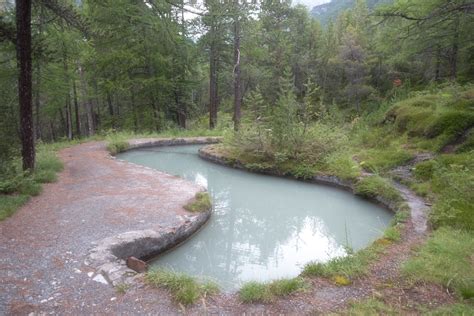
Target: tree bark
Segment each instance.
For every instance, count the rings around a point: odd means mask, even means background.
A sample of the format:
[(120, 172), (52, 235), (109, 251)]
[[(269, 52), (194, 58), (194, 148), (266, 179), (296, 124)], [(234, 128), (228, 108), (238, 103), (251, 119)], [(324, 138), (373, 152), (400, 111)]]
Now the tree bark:
[[(234, 118), (233, 116), (234, 122), (234, 130), (238, 131), (240, 127), (241, 115), (241, 83), (240, 54), (240, 23), (239, 16), (237, 15), (234, 22)], [(238, 6), (238, 4), (235, 5)]]
[(440, 81), (440, 77), (441, 59), (441, 49), (439, 43), (437, 46), (436, 52), (436, 56), (435, 73), (435, 81)]
[(457, 64), (459, 45), (459, 27), (460, 21), (459, 16), (455, 16), (454, 27), (454, 35), (452, 47), (451, 66), (451, 75), (453, 80), (457, 80)]
[(217, 122), (218, 100), (218, 51), (216, 38), (216, 28), (213, 21), (213, 23), (211, 26), (211, 33), (210, 56), (210, 73), (209, 108), (209, 125), (210, 129), (215, 129)]
[(89, 97), (87, 91), (87, 84), (84, 73), (83, 67), (80, 65), (78, 65), (79, 74), (80, 74), (82, 93), (84, 99), (84, 103), (86, 111), (87, 123), (87, 135), (90, 136), (94, 135), (95, 131), (94, 112), (91, 99)]
[(81, 124), (79, 112), (79, 106), (78, 102), (77, 89), (76, 85), (75, 80), (72, 81), (73, 87), (73, 93), (74, 103), (75, 117), (76, 133), (76, 137), (79, 138), (81, 137)]
[(23, 170), (33, 170), (35, 166), (35, 149), (32, 102), (32, 58), (31, 35), (31, 0), (16, 0), (16, 16), (17, 38), (16, 46), (17, 54), (17, 63), (19, 71), (18, 80), (18, 88), (20, 112), (22, 153), (22, 160)]

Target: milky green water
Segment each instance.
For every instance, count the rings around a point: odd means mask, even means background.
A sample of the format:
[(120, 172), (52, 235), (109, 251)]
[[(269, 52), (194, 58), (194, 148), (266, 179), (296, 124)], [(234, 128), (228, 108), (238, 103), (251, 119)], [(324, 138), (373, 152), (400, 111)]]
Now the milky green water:
[(133, 150), (119, 155), (118, 158), (150, 167), (191, 180), (207, 188), (213, 200), (213, 213), (209, 222), (190, 239), (178, 247), (160, 256), (152, 262), (152, 266), (162, 266), (193, 275), (209, 277), (215, 280), (222, 288), (230, 290), (238, 288), (242, 283), (250, 280), (267, 281), (279, 278), (297, 276), (305, 264), (311, 261), (325, 262), (334, 257), (346, 255), (346, 245), (356, 250), (364, 247), (380, 236), (391, 220), (392, 214), (387, 210), (340, 189), (282, 178), (255, 174), (226, 167), (203, 160), (197, 156), (198, 149), (203, 145), (186, 145)]

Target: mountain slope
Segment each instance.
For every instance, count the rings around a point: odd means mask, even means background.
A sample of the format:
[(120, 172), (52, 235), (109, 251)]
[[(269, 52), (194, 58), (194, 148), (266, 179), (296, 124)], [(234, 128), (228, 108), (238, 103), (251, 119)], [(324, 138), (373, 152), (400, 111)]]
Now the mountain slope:
[[(330, 19), (335, 18), (343, 11), (353, 7), (356, 1), (357, 0), (333, 0), (330, 2), (325, 4), (314, 6), (311, 11), (311, 15), (315, 18), (319, 20), (323, 25), (327, 24)], [(373, 8), (378, 5), (381, 4), (393, 2), (392, 0), (367, 0), (367, 5), (369, 8)]]

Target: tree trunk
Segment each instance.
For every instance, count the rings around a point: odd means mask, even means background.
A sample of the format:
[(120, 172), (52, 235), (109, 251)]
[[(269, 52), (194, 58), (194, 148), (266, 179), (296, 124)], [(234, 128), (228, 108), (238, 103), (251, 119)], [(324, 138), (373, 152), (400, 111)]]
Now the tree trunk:
[(68, 93), (65, 100), (66, 104), (66, 108), (65, 106), (66, 114), (66, 125), (67, 131), (66, 129), (68, 141), (69, 140), (72, 140), (73, 136), (72, 125), (72, 115), (70, 98), (69, 91)]
[(239, 16), (237, 15), (234, 22), (234, 118), (233, 116), (234, 122), (234, 130), (238, 131), (240, 127), (241, 115), (241, 83), (240, 54), (240, 23)]
[(77, 94), (77, 90), (75, 80), (72, 81), (73, 87), (73, 93), (74, 103), (75, 117), (76, 133), (76, 137), (79, 138), (81, 137), (81, 131), (80, 124), (81, 126), (79, 111), (78, 99)]
[(32, 59), (31, 36), (31, 0), (16, 0), (16, 17), (17, 39), (16, 45), (17, 55), (17, 63), (19, 71), (18, 80), (18, 86), (20, 113), (21, 130), (22, 158), (23, 170), (33, 170), (35, 166), (35, 148), (33, 122), (32, 99)]
[(35, 87), (36, 85), (35, 94), (35, 101), (34, 99), (35, 107), (35, 138), (40, 140), (41, 136), (40, 115), (40, 106), (41, 100), (40, 102), (41, 93), (40, 95), (41, 81), (41, 71), (40, 60), (38, 60), (36, 66), (36, 78)]
[(452, 47), (451, 66), (451, 75), (453, 80), (457, 80), (457, 64), (459, 45), (459, 27), (460, 21), (459, 16), (455, 16), (454, 27), (454, 35)]
[(441, 49), (439, 43), (437, 46), (436, 53), (436, 57), (435, 74), (435, 81), (440, 81), (440, 76), (441, 58)]
[(216, 28), (213, 22), (211, 26), (211, 36), (212, 38), (210, 48), (210, 83), (209, 98), (210, 96), (209, 105), (209, 125), (210, 129), (215, 129), (217, 122), (218, 100), (218, 53), (216, 37)]
[(115, 128), (115, 122), (114, 111), (113, 107), (112, 100), (111, 96), (109, 92), (107, 92), (107, 101), (109, 113), (111, 117), (112, 127), (114, 130)]
[(94, 117), (94, 113), (91, 99), (88, 97), (87, 88), (87, 83), (84, 75), (84, 71), (81, 65), (78, 65), (78, 68), (81, 80), (81, 88), (85, 104), (88, 130), (87, 128), (87, 135), (90, 136), (94, 135), (95, 131)]

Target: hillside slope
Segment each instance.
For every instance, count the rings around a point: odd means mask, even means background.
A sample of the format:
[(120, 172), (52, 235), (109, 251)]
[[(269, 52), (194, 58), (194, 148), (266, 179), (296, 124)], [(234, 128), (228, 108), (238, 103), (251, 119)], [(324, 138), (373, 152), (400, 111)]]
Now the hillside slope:
[[(324, 4), (318, 5), (313, 7), (311, 11), (311, 15), (315, 18), (320, 21), (323, 26), (328, 23), (330, 19), (336, 18), (341, 12), (345, 10), (353, 7), (356, 1), (357, 0), (332, 0), (331, 2)], [(367, 4), (369, 8), (373, 8), (378, 5), (381, 4), (393, 2), (392, 0), (367, 0)]]

